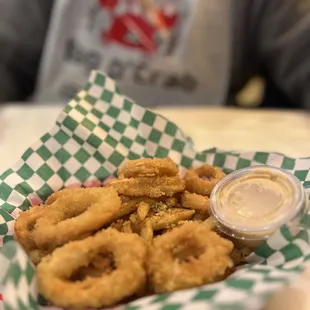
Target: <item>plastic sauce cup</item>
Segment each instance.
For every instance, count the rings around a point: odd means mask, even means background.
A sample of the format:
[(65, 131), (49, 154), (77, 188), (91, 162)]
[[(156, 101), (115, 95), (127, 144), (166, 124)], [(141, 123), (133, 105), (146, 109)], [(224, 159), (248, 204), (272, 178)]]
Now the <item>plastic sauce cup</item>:
[(302, 218), (306, 214), (308, 207), (308, 197), (300, 181), (292, 174), (284, 170), (268, 166), (256, 166), (236, 171), (228, 175), (217, 184), (212, 193), (210, 199), (210, 212), (217, 230), (229, 238), (239, 247), (247, 247), (251, 249), (255, 249), (273, 234), (277, 229), (286, 224), (299, 224)]

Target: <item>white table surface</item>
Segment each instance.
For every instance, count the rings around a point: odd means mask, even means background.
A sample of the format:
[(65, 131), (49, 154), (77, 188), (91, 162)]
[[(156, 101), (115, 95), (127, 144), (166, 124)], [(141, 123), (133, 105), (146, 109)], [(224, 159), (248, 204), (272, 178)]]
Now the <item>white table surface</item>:
[[(223, 149), (273, 151), (280, 152), (295, 157), (310, 157), (310, 114), (303, 112), (273, 111), (263, 111), (224, 109), (192, 108), (161, 108), (156, 110), (179, 125), (194, 141), (198, 150), (216, 146)], [(53, 105), (49, 106), (5, 106), (0, 108), (0, 171), (10, 167), (22, 154), (24, 150), (51, 128), (61, 110), (61, 106)], [(294, 299), (298, 298), (298, 310), (310, 310), (310, 268), (295, 282), (294, 287), (280, 293), (273, 302), (276, 302), (264, 310), (290, 310), (296, 306)]]
[[(255, 150), (280, 152), (295, 157), (305, 157), (310, 156), (310, 114), (302, 112), (269, 111), (229, 109), (187, 108), (158, 108), (157, 111), (178, 124), (194, 141), (198, 150), (216, 146), (223, 149), (232, 150)], [(15, 106), (0, 107), (0, 171), (10, 167), (32, 143), (51, 128), (61, 110), (60, 106)]]

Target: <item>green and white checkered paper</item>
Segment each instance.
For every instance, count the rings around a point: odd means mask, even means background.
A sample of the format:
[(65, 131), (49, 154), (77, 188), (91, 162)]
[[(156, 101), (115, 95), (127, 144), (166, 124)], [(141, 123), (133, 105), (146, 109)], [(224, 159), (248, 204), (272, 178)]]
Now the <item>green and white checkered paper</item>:
[[(41, 301), (36, 289), (35, 271), (22, 249), (13, 241), (14, 223), (20, 212), (27, 210), (30, 206), (44, 201), (51, 193), (70, 186), (97, 186), (116, 172), (119, 166), (124, 160), (142, 157), (171, 157), (183, 169), (206, 163), (221, 167), (227, 172), (254, 165), (266, 164), (289, 170), (297, 176), (309, 193), (310, 187), (310, 158), (293, 159), (280, 154), (259, 152), (234, 153), (211, 149), (198, 153), (194, 150), (192, 143), (174, 123), (134, 103), (129, 99), (121, 95), (114, 81), (101, 73), (94, 71), (84, 89), (67, 105), (58, 118), (54, 127), (26, 151), (16, 165), (3, 173), (0, 177), (0, 245), (2, 249), (0, 256), (0, 276), (4, 310), (41, 309), (50, 310), (55, 308)], [(283, 228), (257, 250), (252, 259), (257, 263), (249, 265), (233, 274), (229, 279), (215, 284), (169, 294), (146, 297), (119, 308), (124, 309), (174, 310), (203, 309), (260, 309), (270, 295), (295, 278), (304, 268), (310, 257), (310, 230), (296, 227), (292, 229)], [(306, 216), (303, 227), (310, 227), (310, 216)]]

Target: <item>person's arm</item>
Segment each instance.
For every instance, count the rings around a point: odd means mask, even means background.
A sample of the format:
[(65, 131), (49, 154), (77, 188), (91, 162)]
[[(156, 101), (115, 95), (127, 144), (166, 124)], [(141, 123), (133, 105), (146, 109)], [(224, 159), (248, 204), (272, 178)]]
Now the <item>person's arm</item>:
[(0, 102), (24, 100), (31, 94), (34, 88), (42, 50), (48, 25), (53, 2), (52, 0), (0, 0), (0, 95)]
[(285, 93), (296, 106), (306, 108), (310, 108), (310, 10), (306, 0), (260, 0), (258, 1), (250, 1), (253, 10), (251, 14), (254, 32), (252, 40), (256, 40), (256, 45), (258, 58), (273, 81), (278, 88)]

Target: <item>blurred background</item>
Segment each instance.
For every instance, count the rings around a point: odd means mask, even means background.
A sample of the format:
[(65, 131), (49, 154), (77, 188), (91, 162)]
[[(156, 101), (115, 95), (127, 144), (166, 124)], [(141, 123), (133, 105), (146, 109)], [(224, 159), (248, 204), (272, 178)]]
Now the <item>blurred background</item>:
[(0, 103), (23, 102), (43, 104), (64, 103), (73, 98), (86, 83), (91, 70), (101, 70), (116, 80), (122, 92), (144, 106), (178, 106), (183, 105), (263, 107), (272, 108), (309, 108), (309, 84), (310, 63), (307, 51), (310, 39), (309, 0), (275, 0), (271, 1), (223, 0), (72, 0), (48, 0), (12, 1), (0, 0)]
[[(130, 0), (9, 0), (0, 0), (0, 156), (6, 164), (15, 153), (18, 158), (23, 150), (51, 127), (63, 107), (86, 85), (92, 70), (100, 70), (115, 80), (120, 91), (141, 105), (153, 109), (170, 117), (189, 134), (200, 148), (215, 146), (231, 149), (257, 149), (281, 151), (304, 156), (310, 154), (303, 143), (309, 132), (308, 110), (310, 106), (310, 57), (308, 52), (310, 44), (310, 0)], [(115, 85), (106, 85), (109, 91), (115, 90)], [(15, 143), (22, 134), (22, 141)]]

